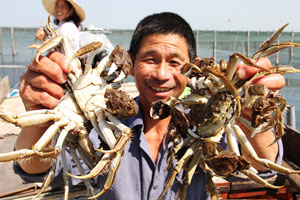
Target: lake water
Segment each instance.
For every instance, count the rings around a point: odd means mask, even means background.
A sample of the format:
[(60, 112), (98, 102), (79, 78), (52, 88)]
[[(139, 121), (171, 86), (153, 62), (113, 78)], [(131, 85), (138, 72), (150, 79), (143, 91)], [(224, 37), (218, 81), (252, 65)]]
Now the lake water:
[[(250, 56), (258, 49), (261, 43), (270, 37), (274, 33), (268, 32), (222, 31), (195, 31), (195, 35), (197, 39), (197, 49), (199, 57), (212, 57), (215, 55), (216, 60), (224, 59), (228, 60), (229, 55), (235, 52), (239, 52), (245, 55)], [(10, 28), (5, 27), (1, 28), (0, 43), (0, 65), (17, 65), (26, 66), (35, 55), (36, 51), (28, 48), (32, 43), (36, 43), (35, 38), (35, 34), (36, 28), (14, 28), (13, 30)], [(296, 122), (298, 130), (300, 127), (300, 74), (290, 74), (285, 76), (290, 84), (281, 90), (280, 94), (284, 96), (287, 100), (287, 104), (296, 106)], [(288, 49), (282, 51), (277, 55), (269, 56), (274, 65), (278, 59), (279, 60), (278, 64), (284, 65), (287, 64), (291, 64), (296, 68), (300, 68), (300, 48), (293, 48), (292, 51)], [(127, 50), (129, 47), (133, 30), (112, 30), (112, 32), (106, 35), (113, 45), (119, 44)], [(15, 86), (18, 82), (19, 77), (25, 69), (21, 68), (7, 69), (9, 68), (0, 68), (0, 78), (1, 78), (8, 74), (11, 87)], [(298, 32), (293, 33), (287, 32), (283, 32), (278, 40), (281, 41), (292, 41), (300, 44), (300, 33)], [(127, 81), (133, 81), (132, 77)], [(214, 53), (214, 47), (215, 46), (216, 50)], [(293, 56), (293, 60), (289, 59)]]

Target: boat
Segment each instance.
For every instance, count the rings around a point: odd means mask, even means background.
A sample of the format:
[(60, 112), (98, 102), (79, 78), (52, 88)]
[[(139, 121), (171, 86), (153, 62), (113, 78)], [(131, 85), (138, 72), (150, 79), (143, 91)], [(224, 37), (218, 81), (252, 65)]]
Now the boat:
[(87, 27), (82, 28), (82, 31), (85, 31), (94, 32), (107, 34), (112, 33), (112, 31), (108, 29), (105, 29), (101, 27), (95, 27), (95, 26), (91, 24)]
[(102, 45), (100, 49), (98, 50), (99, 52), (103, 51), (107, 54), (110, 54), (114, 48), (114, 46), (108, 38), (106, 34), (102, 33), (94, 33), (87, 31), (82, 31), (79, 33), (80, 41), (80, 47), (84, 47), (82, 46), (92, 43), (90, 42), (95, 42), (97, 41), (102, 43)]

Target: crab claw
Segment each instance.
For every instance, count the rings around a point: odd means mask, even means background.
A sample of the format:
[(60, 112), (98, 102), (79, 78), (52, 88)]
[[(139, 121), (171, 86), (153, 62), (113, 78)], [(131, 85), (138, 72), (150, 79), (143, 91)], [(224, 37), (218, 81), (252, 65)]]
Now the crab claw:
[(60, 43), (64, 37), (63, 35), (59, 35), (52, 38), (52, 39), (46, 42), (39, 47), (38, 45), (31, 45), (30, 48), (38, 48), (36, 56), (36, 62), (40, 65), (42, 64), (39, 61), (39, 59), (40, 55), (52, 48), (58, 46), (59, 42)]
[(150, 111), (150, 116), (154, 119), (163, 119), (167, 117), (171, 114), (171, 110), (179, 101), (175, 98), (171, 96), (170, 96), (168, 100), (164, 101), (160, 100), (153, 102)]
[(257, 58), (269, 56), (283, 49), (291, 47), (300, 47), (300, 44), (291, 42), (281, 42), (281, 43), (269, 46), (266, 48), (255, 53), (252, 58), (255, 59), (259, 59)]
[(202, 73), (202, 70), (197, 66), (191, 63), (187, 63), (183, 65), (180, 70), (182, 74), (191, 78), (193, 77), (193, 73), (194, 74)]
[(258, 53), (261, 52), (265, 51), (265, 49), (266, 49), (272, 45), (282, 32), (287, 25), (289, 25), (289, 23), (287, 23), (274, 33), (271, 37), (271, 38), (261, 44), (261, 45), (257, 52), (253, 54), (252, 59), (256, 59), (258, 58), (263, 56), (258, 56)]

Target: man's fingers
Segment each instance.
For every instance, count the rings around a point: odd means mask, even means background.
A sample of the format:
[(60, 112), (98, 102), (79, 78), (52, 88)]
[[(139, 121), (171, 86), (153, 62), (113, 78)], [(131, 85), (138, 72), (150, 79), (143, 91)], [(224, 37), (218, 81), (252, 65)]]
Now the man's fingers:
[(49, 59), (50, 59), (55, 62), (59, 64), (64, 73), (69, 73), (74, 66), (74, 68), (78, 68), (80, 67), (80, 63), (78, 59), (73, 60), (73, 62), (69, 63), (69, 59), (70, 59), (58, 52), (54, 51), (55, 52), (50, 52), (48, 55)]
[(256, 78), (252, 80), (249, 84), (262, 84), (266, 86), (269, 89), (273, 91), (275, 91), (283, 88), (285, 84), (285, 80), (283, 76), (279, 74), (270, 74), (272, 75), (268, 75), (261, 77)]
[[(261, 71), (262, 70), (256, 67), (247, 65), (242, 62), (239, 62), (237, 68), (240, 80), (241, 79), (247, 79), (249, 78), (259, 71)], [(263, 58), (260, 58), (254, 62), (257, 65), (265, 68), (268, 69), (272, 68), (272, 64), (270, 60), (267, 58), (265, 57), (261, 57)]]
[(41, 65), (40, 65), (33, 59), (31, 64), (28, 67), (29, 70), (45, 74), (46, 75), (55, 82), (62, 84), (66, 82), (67, 81), (67, 77), (63, 70), (63, 69), (59, 64), (54, 62), (50, 59), (48, 57), (40, 56), (39, 62), (40, 60)]
[(60, 99), (64, 94), (64, 92), (61, 86), (57, 83), (53, 81), (46, 76), (40, 73), (26, 71), (23, 75), (23, 78), (26, 79), (27, 83), (31, 85), (31, 86), (45, 91), (55, 98)]
[(26, 106), (26, 109), (29, 110), (34, 110), (44, 108), (48, 108), (52, 109), (55, 108), (55, 107), (59, 101), (59, 100), (53, 97), (46, 92), (35, 88), (30, 86), (31, 85), (27, 84), (22, 88), (23, 89), (19, 92), (23, 94), (21, 96), (23, 101)]
[(59, 100), (59, 99), (56, 98), (52, 96), (48, 93), (40, 89), (36, 88), (32, 86), (27, 82), (26, 81), (25, 76), (22, 75), (20, 79), (20, 86), (19, 91), (23, 101), (26, 108), (26, 110), (32, 110), (44, 108), (50, 108), (50, 109), (54, 108), (57, 104)]

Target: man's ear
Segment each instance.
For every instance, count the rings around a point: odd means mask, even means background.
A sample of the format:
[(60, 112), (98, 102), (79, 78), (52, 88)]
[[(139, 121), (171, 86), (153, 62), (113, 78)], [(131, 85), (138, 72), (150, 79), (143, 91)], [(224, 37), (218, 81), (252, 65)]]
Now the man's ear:
[(134, 71), (134, 67), (133, 65), (130, 69), (129, 74), (132, 76), (134, 76), (135, 72)]
[[(134, 63), (132, 63), (132, 65), (130, 69), (129, 74), (132, 76), (134, 76)], [(128, 51), (127, 51), (131, 59), (132, 59), (132, 56), (130, 52)]]
[(192, 63), (194, 64), (198, 63), (201, 59), (200, 57), (196, 57)]

